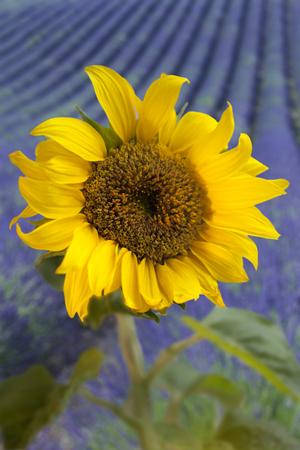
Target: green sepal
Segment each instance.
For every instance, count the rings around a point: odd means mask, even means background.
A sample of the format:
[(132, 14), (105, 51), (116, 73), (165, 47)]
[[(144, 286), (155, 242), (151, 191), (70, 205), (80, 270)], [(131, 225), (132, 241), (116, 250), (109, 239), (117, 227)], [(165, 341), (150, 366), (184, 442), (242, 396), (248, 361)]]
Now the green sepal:
[(112, 293), (105, 296), (100, 297), (92, 296), (89, 301), (88, 308), (88, 315), (84, 319), (85, 322), (90, 325), (92, 329), (97, 329), (101, 324), (105, 316), (112, 314), (128, 314), (134, 316), (138, 316), (130, 310), (124, 303), (120, 291), (116, 291)]
[(186, 102), (181, 109), (177, 116), (177, 125), (178, 123), (182, 117), (185, 111), (188, 106), (188, 102)]
[(5, 449), (10, 450), (26, 448), (40, 430), (55, 419), (60, 414), (65, 410), (72, 395), (76, 393), (81, 384), (97, 376), (103, 360), (103, 355), (96, 349), (89, 349), (81, 355), (76, 365), (68, 385), (60, 385), (55, 382), (49, 372), (41, 365), (34, 365), (21, 375), (14, 376), (0, 383), (0, 421)]
[(89, 301), (88, 308), (88, 315), (84, 319), (85, 323), (89, 325), (93, 329), (97, 329), (101, 324), (105, 316), (112, 314), (127, 314), (136, 317), (154, 320), (159, 324), (159, 316), (150, 310), (145, 313), (135, 313), (128, 307), (124, 303), (121, 291), (117, 290), (112, 293), (105, 296), (98, 297), (96, 296), (92, 296)]
[(186, 303), (178, 303), (174, 302), (174, 304), (178, 306), (185, 312), (186, 312)]
[(216, 438), (231, 444), (234, 450), (300, 450), (300, 441), (296, 440), (289, 435), (288, 431), (277, 423), (270, 423), (255, 419), (244, 414), (239, 410), (232, 410), (226, 414), (221, 424), (217, 433)]
[(154, 379), (154, 385), (168, 393), (179, 406), (188, 396), (195, 394), (205, 394), (218, 400), (227, 409), (238, 407), (242, 404), (244, 397), (243, 392), (230, 380), (218, 374), (201, 374), (189, 364), (176, 361), (168, 364)]
[(122, 144), (122, 140), (121, 139), (116, 133), (111, 125), (112, 124), (109, 124), (109, 128), (103, 126), (87, 116), (76, 104), (75, 107), (79, 113), (83, 121), (87, 122), (89, 124), (101, 135), (103, 139), (108, 153), (111, 148), (117, 148)]
[(141, 317), (152, 320), (156, 320), (155, 321), (158, 325), (160, 321), (160, 317), (165, 314), (157, 313), (155, 313), (150, 309), (146, 312), (138, 315)]
[(55, 252), (49, 251), (41, 255), (41, 256), (38, 260), (34, 265), (35, 265), (35, 267), (39, 265), (44, 259), (52, 258), (58, 256), (64, 256), (66, 252), (66, 250), (61, 250), (63, 251), (59, 251)]
[(27, 219), (25, 219), (27, 222), (35, 226), (36, 227), (38, 227), (47, 223), (52, 220), (54, 219), (42, 218), (44, 219), (42, 219), (35, 221), (31, 221)]
[[(49, 285), (56, 290), (62, 291), (65, 277), (65, 275), (54, 273), (63, 260), (64, 254), (63, 252), (47, 252), (39, 259), (35, 266), (38, 271)], [(58, 253), (57, 255), (54, 253)]]
[(300, 401), (300, 367), (295, 359), (282, 331), (273, 323), (264, 317), (250, 311), (232, 308), (220, 308), (216, 307), (210, 315), (201, 322), (196, 321), (193, 317), (184, 317), (182, 320), (201, 337), (210, 341), (228, 353), (240, 359), (247, 365), (255, 369), (270, 382), (276, 386), (278, 390), (291, 396), (298, 401)]

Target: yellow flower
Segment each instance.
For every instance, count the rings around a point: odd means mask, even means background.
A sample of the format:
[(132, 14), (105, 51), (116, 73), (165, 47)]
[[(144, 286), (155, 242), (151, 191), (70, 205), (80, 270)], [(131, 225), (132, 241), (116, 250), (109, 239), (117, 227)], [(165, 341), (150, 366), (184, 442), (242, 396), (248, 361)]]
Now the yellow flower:
[(48, 120), (33, 130), (31, 134), (49, 138), (37, 145), (35, 163), (18, 151), (10, 155), (11, 161), (21, 169), (26, 178), (20, 177), (19, 188), (28, 205), (11, 223), (16, 223), (20, 217), (30, 217), (40, 213), (46, 218), (45, 222), (26, 235), (17, 224), (17, 234), (29, 246), (39, 250), (60, 251), (67, 249), (64, 259), (57, 272), (65, 274), (64, 292), (68, 313), (72, 318), (76, 312), (82, 318), (86, 315), (89, 297), (105, 295), (121, 287), (126, 305), (136, 312), (145, 312), (150, 309), (161, 310), (170, 306), (174, 302), (179, 303), (198, 298), (201, 293), (219, 306), (225, 306), (218, 288), (218, 281), (239, 283), (249, 280), (243, 268), (243, 257), (249, 259), (257, 268), (257, 247), (248, 235), (277, 239), (279, 235), (269, 220), (254, 205), (284, 194), (289, 183), (284, 180), (267, 180), (256, 177), (268, 168), (251, 156), (251, 141), (247, 135), (241, 134), (237, 148), (227, 150), (234, 128), (233, 112), (230, 104), (218, 122), (208, 115), (190, 111), (178, 121), (174, 108), (182, 85), (188, 79), (164, 74), (149, 87), (142, 102), (127, 81), (111, 69), (100, 66), (90, 66), (86, 70), (94, 86), (97, 97), (109, 120), (111, 126), (123, 143), (117, 149), (106, 148), (103, 138), (89, 123), (73, 118), (57, 118)]

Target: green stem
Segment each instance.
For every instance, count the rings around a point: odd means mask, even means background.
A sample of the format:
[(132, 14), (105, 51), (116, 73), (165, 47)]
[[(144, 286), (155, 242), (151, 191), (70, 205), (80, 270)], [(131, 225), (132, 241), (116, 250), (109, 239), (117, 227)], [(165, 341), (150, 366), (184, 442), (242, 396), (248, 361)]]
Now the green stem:
[(126, 404), (127, 411), (129, 411), (131, 417), (137, 417), (141, 426), (136, 430), (143, 450), (160, 450), (161, 446), (154, 430), (152, 413), (152, 409), (149, 385), (145, 380), (146, 376), (143, 354), (137, 335), (133, 317), (129, 315), (117, 315), (119, 336), (120, 345), (125, 363), (126, 363), (131, 380), (131, 384)]
[(132, 382), (140, 380), (144, 378), (146, 373), (145, 371), (144, 360), (142, 351), (137, 335), (134, 320), (132, 316), (125, 314), (117, 314), (116, 317), (117, 317), (119, 337), (119, 341), (123, 357), (127, 367)]

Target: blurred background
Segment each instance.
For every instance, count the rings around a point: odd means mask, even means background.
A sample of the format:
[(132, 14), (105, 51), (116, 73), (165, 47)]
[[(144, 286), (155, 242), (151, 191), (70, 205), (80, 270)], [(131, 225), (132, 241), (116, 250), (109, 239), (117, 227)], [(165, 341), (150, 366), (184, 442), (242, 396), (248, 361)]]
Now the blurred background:
[[(58, 380), (63, 380), (70, 372), (80, 352), (95, 344), (107, 355), (101, 375), (94, 385), (100, 396), (120, 402), (125, 398), (128, 381), (119, 352), (114, 317), (108, 317), (100, 329), (93, 331), (82, 325), (77, 317), (71, 320), (67, 314), (62, 293), (51, 289), (42, 279), (33, 265), (41, 253), (25, 246), (16, 235), (15, 227), (9, 232), (9, 221), (25, 207), (25, 200), (19, 195), (18, 184), (19, 170), (9, 162), (8, 154), (19, 149), (32, 159), (39, 139), (28, 135), (33, 128), (48, 118), (63, 116), (79, 117), (74, 105), (78, 105), (93, 119), (105, 125), (106, 120), (84, 68), (94, 64), (106, 65), (117, 71), (131, 83), (137, 93), (142, 99), (149, 84), (163, 72), (187, 77), (191, 84), (183, 86), (177, 107), (178, 112), (185, 102), (189, 102), (188, 110), (201, 111), (219, 119), (229, 100), (232, 104), (236, 122), (232, 148), (236, 145), (240, 132), (249, 133), (254, 143), (253, 156), (269, 167), (266, 178), (287, 178), (291, 183), (287, 196), (271, 201), (259, 208), (274, 224), (282, 236), (278, 242), (254, 239), (259, 248), (259, 267), (257, 273), (247, 260), (244, 265), (251, 281), (241, 285), (220, 285), (226, 305), (253, 310), (272, 319), (282, 328), (298, 359), (300, 355), (300, 227), (300, 148), (300, 2), (296, 0), (109, 0), (63, 0), (0, 0), (0, 149), (1, 153), (0, 178), (1, 251), (0, 258), (0, 379), (20, 373), (35, 362), (43, 363)], [(39, 435), (29, 450), (122, 449), (138, 449), (138, 444), (127, 429), (106, 412), (88, 405), (79, 398), (75, 398), (65, 414)], [(299, 437), (300, 412), (293, 401), (277, 392), (257, 375), (209, 345), (200, 344), (188, 351), (188, 357), (194, 366), (206, 372), (214, 370), (234, 378), (247, 393), (247, 409), (256, 415), (285, 425), (294, 435)], [(137, 327), (149, 366), (162, 347), (190, 334), (181, 321), (182, 311), (174, 305), (158, 326), (153, 321), (137, 320)], [(186, 403), (184, 420), (194, 421), (195, 412), (206, 418), (208, 428), (213, 406), (209, 401), (195, 398)], [(200, 319), (211, 310), (212, 304), (203, 297), (187, 304), (187, 314)], [(164, 398), (157, 395), (155, 406), (158, 416), (163, 414)], [(23, 220), (22, 229), (29, 231), (31, 227)]]

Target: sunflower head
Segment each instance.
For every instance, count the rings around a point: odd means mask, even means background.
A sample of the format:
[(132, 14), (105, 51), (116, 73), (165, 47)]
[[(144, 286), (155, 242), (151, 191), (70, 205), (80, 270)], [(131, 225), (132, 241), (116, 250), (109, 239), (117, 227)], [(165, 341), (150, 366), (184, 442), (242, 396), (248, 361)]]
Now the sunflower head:
[(21, 169), (25, 176), (20, 178), (19, 189), (28, 204), (21, 214), (13, 219), (11, 225), (20, 219), (40, 214), (46, 219), (30, 233), (24, 234), (17, 223), (17, 232), (20, 238), (31, 247), (52, 252), (65, 251), (65, 257), (56, 272), (65, 274), (64, 291), (67, 310), (72, 318), (76, 312), (82, 319), (86, 314), (90, 297), (105, 295), (121, 287), (126, 305), (136, 312), (146, 312), (152, 309), (163, 311), (175, 302), (181, 304), (202, 294), (219, 306), (224, 306), (217, 281), (240, 283), (249, 280), (243, 268), (243, 258), (248, 258), (257, 268), (257, 248), (248, 235), (277, 239), (279, 235), (269, 220), (254, 205), (284, 194), (289, 183), (284, 180), (266, 180), (257, 176), (268, 168), (251, 156), (251, 141), (247, 135), (241, 134), (237, 147), (227, 150), (234, 128), (234, 120), (231, 106), (224, 112), (219, 122), (207, 115), (190, 111), (178, 120), (174, 107), (182, 85), (188, 79), (164, 74), (150, 85), (143, 100), (139, 99), (128, 82), (113, 70), (102, 66), (90, 66), (86, 70), (94, 86), (96, 95), (110, 122), (110, 128), (106, 129), (82, 114), (85, 121), (72, 118), (49, 119), (33, 130), (31, 134), (49, 138), (36, 146), (36, 161), (31, 161), (19, 151), (10, 155), (11, 161)]

